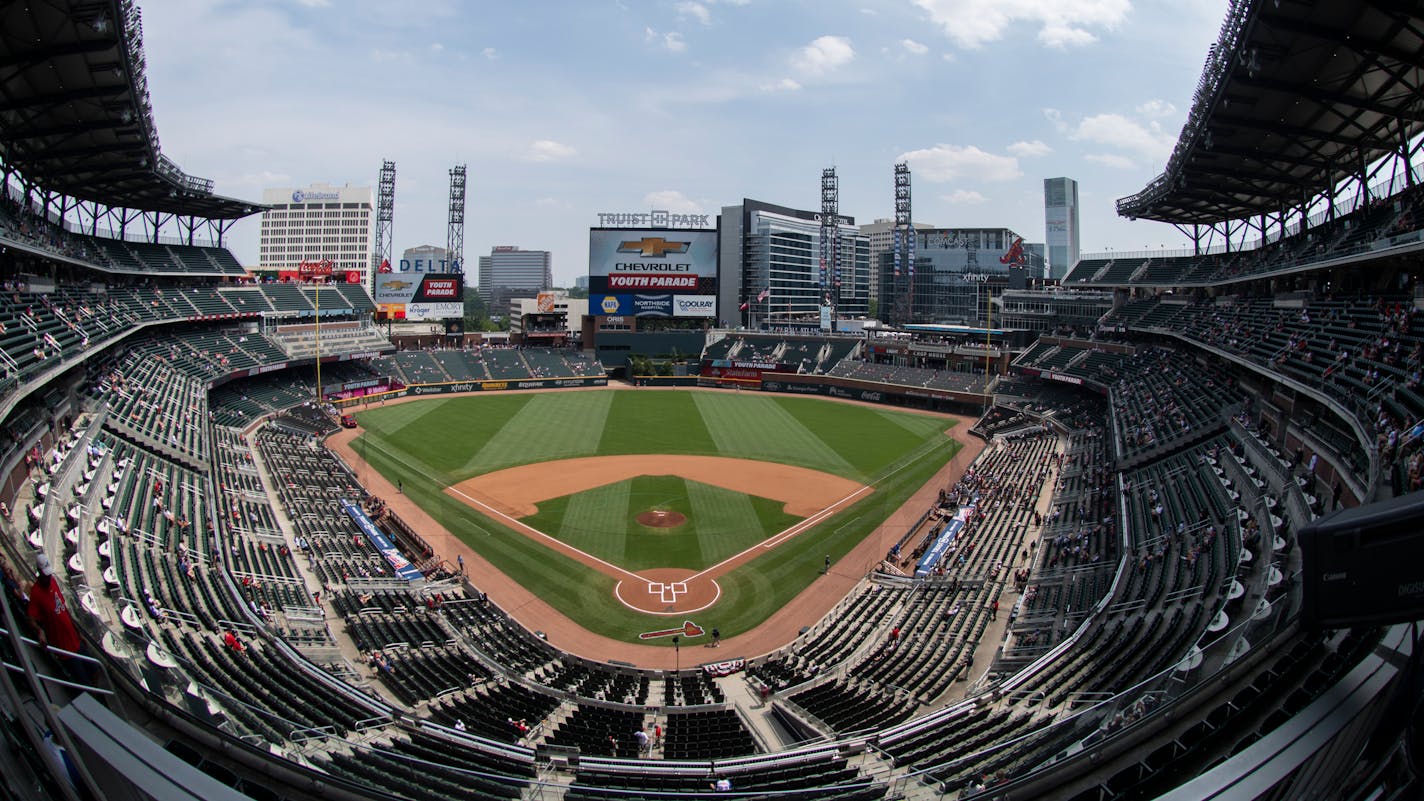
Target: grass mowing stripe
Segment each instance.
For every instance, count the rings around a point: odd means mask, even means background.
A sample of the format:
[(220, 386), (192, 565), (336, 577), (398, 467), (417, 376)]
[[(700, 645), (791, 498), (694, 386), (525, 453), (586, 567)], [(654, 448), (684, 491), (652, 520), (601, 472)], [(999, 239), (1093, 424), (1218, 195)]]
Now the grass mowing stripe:
[(719, 452), (694, 404), (692, 392), (650, 392), (631, 390), (615, 390), (608, 393), (613, 398), (599, 446), (599, 454), (656, 453), (714, 455)]
[(550, 460), (597, 454), (612, 396), (601, 392), (543, 394), (537, 395), (504, 424), (464, 465), (465, 475), (475, 475), (530, 462), (530, 454), (537, 454), (537, 460)]
[(902, 428), (911, 434), (917, 439), (921, 439), (935, 432), (949, 428), (952, 421), (947, 421), (941, 418), (906, 413), (889, 410), (875, 410), (878, 416)]
[(625, 564), (627, 540), (626, 523), (632, 486), (630, 482), (622, 481), (596, 488), (567, 498), (562, 520), (557, 527), (546, 528), (533, 518), (527, 518), (523, 521), (534, 527), (555, 535), (561, 540), (615, 564)]
[(765, 527), (750, 496), (699, 482), (687, 481), (691, 519), (697, 527), (700, 551), (704, 556), (702, 569), (744, 549), (754, 543), (772, 535), (779, 529), (769, 530)]
[(770, 397), (699, 392), (693, 394), (694, 401), (722, 455), (787, 463), (825, 471), (846, 477), (860, 478), (860, 472)]

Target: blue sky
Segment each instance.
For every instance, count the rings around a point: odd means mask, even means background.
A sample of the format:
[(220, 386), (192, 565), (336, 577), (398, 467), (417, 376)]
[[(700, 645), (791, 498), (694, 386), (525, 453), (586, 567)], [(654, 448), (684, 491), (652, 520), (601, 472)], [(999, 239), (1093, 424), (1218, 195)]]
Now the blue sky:
[[(802, 208), (819, 207), (819, 172), (837, 166), (841, 211), (864, 221), (893, 214), (892, 166), (903, 158), (912, 166), (915, 221), (947, 226), (1008, 226), (1035, 242), (1043, 239), (1042, 178), (1065, 175), (1079, 180), (1084, 251), (1172, 248), (1186, 243), (1171, 227), (1116, 218), (1113, 201), (1142, 188), (1164, 165), (1182, 124), (1204, 60), (1225, 13), (1225, 0), (604, 0), (504, 3), (443, 0), (151, 0), (142, 3), (149, 84), (164, 152), (191, 173), (214, 179), (221, 194), (258, 201), (262, 188), (322, 181), (374, 186), (383, 158), (397, 161), (394, 249), (445, 242), (448, 168), (461, 161), (469, 166), (466, 260), (504, 244), (552, 250), (556, 283), (567, 284), (587, 265), (587, 231), (600, 211), (716, 211), (745, 197)], [(255, 218), (236, 227), (230, 245), (244, 265), (257, 263)]]

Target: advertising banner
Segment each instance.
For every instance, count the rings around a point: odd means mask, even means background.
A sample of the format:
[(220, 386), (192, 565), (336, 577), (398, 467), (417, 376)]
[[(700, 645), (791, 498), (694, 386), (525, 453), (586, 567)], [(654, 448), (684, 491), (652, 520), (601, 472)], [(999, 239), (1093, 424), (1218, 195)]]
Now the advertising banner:
[(717, 234), (714, 230), (618, 229), (590, 229), (589, 295), (634, 293), (651, 291), (695, 295), (715, 295), (717, 288)]
[(441, 319), (463, 316), (464, 276), (457, 274), (378, 273), (375, 277), (375, 292), (373, 298), (380, 312), (392, 319), (420, 320)]
[(714, 317), (716, 310), (716, 295), (672, 295), (673, 310), (674, 317)]
[(351, 518), (377, 551), (384, 557), (397, 576), (407, 581), (414, 581), (424, 579), (424, 575), (400, 552), (387, 536), (376, 527), (359, 505), (348, 500), (341, 500), (341, 507)]
[(672, 317), (674, 308), (673, 295), (631, 295), (618, 294), (614, 295), (590, 295), (590, 309), (595, 315), (606, 316)]

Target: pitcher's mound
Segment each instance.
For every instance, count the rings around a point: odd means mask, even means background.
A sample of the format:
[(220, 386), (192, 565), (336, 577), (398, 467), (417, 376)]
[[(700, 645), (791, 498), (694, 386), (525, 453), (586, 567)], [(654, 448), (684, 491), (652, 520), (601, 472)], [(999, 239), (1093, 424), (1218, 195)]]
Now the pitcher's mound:
[(644, 527), (665, 529), (678, 527), (686, 522), (686, 517), (679, 512), (667, 510), (650, 510), (638, 514), (634, 520)]

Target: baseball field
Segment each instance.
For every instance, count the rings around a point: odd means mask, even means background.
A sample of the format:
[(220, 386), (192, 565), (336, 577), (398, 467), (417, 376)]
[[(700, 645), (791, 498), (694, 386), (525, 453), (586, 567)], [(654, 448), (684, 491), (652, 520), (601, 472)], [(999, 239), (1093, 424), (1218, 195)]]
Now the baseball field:
[(879, 525), (953, 456), (960, 445), (946, 433), (954, 420), (880, 407), (751, 392), (604, 390), (459, 396), (403, 403), (357, 413), (362, 432), (352, 445), (357, 455), (449, 531), (500, 571), (588, 630), (623, 642), (640, 642), (639, 635), (678, 627), (686, 620), (729, 637), (754, 628), (817, 579), (828, 556), (835, 563)]

